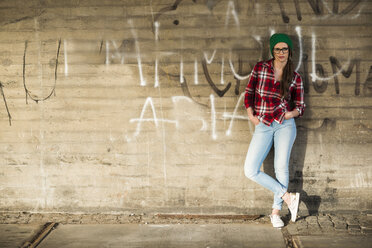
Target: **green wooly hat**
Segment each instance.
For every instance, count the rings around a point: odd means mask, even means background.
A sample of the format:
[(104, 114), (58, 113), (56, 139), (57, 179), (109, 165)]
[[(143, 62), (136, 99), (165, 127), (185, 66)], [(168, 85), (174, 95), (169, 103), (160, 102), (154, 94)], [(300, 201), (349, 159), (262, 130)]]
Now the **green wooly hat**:
[(270, 39), (270, 50), (273, 57), (274, 57), (273, 50), (274, 47), (277, 43), (282, 42), (286, 43), (290, 49), (291, 51), (293, 47), (293, 46), (292, 42), (289, 36), (283, 33), (275, 33), (277, 34), (273, 34)]

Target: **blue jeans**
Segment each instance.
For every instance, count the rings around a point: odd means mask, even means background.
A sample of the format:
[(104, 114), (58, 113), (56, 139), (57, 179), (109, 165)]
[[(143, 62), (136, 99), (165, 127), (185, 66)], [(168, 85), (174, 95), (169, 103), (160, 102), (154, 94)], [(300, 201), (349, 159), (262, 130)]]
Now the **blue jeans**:
[[(244, 167), (245, 176), (264, 187), (270, 190), (274, 193), (274, 201), (272, 208), (280, 210), (283, 202), (282, 197), (287, 191), (289, 180), (289, 171), (288, 167), (291, 150), (296, 137), (296, 125), (294, 119), (292, 118), (288, 120), (284, 120), (282, 124), (277, 123), (275, 120), (269, 127), (261, 122), (256, 126), (247, 154)], [(271, 148), (273, 143), (275, 152), (274, 159), (274, 166), (276, 179), (273, 178), (260, 170), (262, 164)]]

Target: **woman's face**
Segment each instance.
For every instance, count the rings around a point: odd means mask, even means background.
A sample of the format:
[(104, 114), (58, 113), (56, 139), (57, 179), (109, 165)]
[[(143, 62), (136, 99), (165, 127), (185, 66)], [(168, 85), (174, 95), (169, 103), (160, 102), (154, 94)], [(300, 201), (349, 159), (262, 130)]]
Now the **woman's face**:
[(278, 62), (286, 63), (288, 60), (289, 53), (289, 49), (287, 44), (283, 42), (280, 42), (276, 44), (273, 49), (273, 52), (275, 60), (280, 61)]

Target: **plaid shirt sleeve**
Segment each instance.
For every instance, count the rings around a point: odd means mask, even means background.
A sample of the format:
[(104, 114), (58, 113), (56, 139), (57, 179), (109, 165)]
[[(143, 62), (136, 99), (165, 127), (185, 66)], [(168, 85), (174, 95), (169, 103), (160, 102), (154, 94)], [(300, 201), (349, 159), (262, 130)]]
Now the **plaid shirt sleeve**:
[(245, 96), (244, 103), (247, 110), (250, 107), (252, 107), (253, 111), (255, 109), (254, 105), (255, 95), (255, 88), (256, 88), (258, 72), (257, 71), (257, 64), (252, 71), (250, 78), (250, 79), (245, 90)]
[(291, 98), (292, 98), (295, 105), (295, 107), (299, 113), (299, 117), (303, 115), (305, 107), (306, 106), (304, 102), (304, 91), (303, 82), (300, 75), (296, 73), (296, 75), (294, 81), (294, 85), (293, 89), (291, 93)]

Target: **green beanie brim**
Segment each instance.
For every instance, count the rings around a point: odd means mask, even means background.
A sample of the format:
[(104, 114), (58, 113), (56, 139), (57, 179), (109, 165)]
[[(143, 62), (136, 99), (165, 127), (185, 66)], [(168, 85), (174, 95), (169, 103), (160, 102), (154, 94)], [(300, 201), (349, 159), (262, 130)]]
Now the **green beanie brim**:
[(293, 51), (293, 45), (291, 40), (289, 36), (283, 33), (275, 33), (277, 34), (273, 34), (270, 39), (270, 50), (273, 57), (274, 57), (273, 50), (273, 49), (277, 43), (283, 42), (287, 44), (291, 51), (292, 49)]

